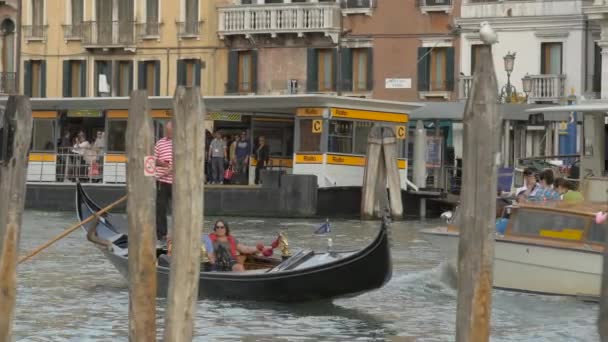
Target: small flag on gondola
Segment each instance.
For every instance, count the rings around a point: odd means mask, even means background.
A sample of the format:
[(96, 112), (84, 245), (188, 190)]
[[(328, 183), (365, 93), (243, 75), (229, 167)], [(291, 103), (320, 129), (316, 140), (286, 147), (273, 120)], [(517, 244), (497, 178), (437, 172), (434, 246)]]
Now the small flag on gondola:
[(330, 224), (328, 219), (326, 219), (326, 222), (321, 225), (315, 232), (315, 234), (321, 235), (323, 234), (327, 234), (331, 232)]

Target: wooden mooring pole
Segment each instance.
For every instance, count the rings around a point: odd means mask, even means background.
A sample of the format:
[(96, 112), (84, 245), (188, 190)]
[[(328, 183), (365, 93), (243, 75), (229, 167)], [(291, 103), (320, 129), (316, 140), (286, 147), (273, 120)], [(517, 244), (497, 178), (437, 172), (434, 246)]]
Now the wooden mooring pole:
[[(600, 303), (599, 315), (597, 324), (601, 342), (608, 342), (608, 241), (607, 239), (604, 245), (603, 262), (603, 268), (601, 290), (599, 303)], [(604, 223), (605, 226), (608, 230), (608, 223)]]
[(495, 209), (496, 204), (494, 199), (497, 187), (497, 166), (500, 161), (499, 146), (501, 120), (498, 108), (497, 84), (490, 45), (482, 45), (464, 115), (463, 188), (461, 199), (461, 214), (458, 265), (458, 298), (457, 303), (456, 342), (477, 342), (489, 340), (490, 330), (493, 272)]
[(198, 295), (200, 264), (201, 231), (203, 222), (203, 214), (204, 136), (205, 111), (198, 87), (186, 87), (179, 86), (176, 91), (173, 104), (174, 110), (173, 122), (174, 130), (173, 147), (174, 165), (173, 202), (172, 255), (164, 337), (165, 341), (192, 341), (195, 314)]
[(129, 258), (129, 337), (129, 341), (156, 341), (156, 293), (157, 289), (155, 241), (156, 231), (155, 213), (156, 203), (156, 186), (154, 174), (154, 129), (146, 90), (137, 90), (131, 93), (127, 131), (126, 135), (127, 159), (127, 208), (128, 214)]
[(25, 200), (28, 153), (31, 141), (33, 123), (30, 100), (24, 96), (10, 96), (8, 100), (4, 115), (0, 115), (0, 268), (0, 342), (12, 341), (12, 324), (16, 299), (16, 273), (20, 232)]
[[(395, 133), (392, 127), (379, 125), (375, 125), (371, 128), (368, 138), (368, 143), (366, 161), (362, 190), (361, 213), (361, 219), (366, 220), (381, 216), (385, 208), (390, 207), (391, 214), (394, 219), (402, 218), (403, 214), (400, 181), (397, 158), (396, 139)], [(387, 180), (390, 194), (390, 206), (387, 197)]]

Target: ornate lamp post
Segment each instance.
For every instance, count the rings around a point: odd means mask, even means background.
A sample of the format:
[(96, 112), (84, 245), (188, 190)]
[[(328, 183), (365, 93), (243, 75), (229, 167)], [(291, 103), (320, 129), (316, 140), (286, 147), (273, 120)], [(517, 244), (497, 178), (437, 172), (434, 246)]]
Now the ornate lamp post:
[(526, 72), (526, 74), (522, 79), (522, 86), (523, 90), (526, 95), (526, 104), (528, 101), (528, 96), (531, 91), (532, 85), (532, 79)]
[(514, 62), (516, 54), (515, 52), (512, 53), (508, 52), (503, 58), (504, 62), (505, 70), (507, 74), (507, 84), (501, 88), (500, 99), (504, 99), (505, 102), (510, 103), (511, 101), (511, 97), (513, 93), (517, 93), (516, 89), (510, 82), (510, 76), (514, 68)]

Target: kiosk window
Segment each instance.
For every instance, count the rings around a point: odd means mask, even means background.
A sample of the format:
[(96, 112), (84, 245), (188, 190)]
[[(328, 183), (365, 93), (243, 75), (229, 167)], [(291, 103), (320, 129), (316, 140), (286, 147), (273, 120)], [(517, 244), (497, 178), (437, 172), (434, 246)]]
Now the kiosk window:
[(361, 154), (365, 155), (367, 152), (368, 139), (369, 133), (373, 125), (373, 122), (355, 122), (354, 147), (354, 154)]
[(127, 124), (127, 120), (109, 120), (107, 128), (107, 146), (108, 146), (107, 150), (110, 152), (126, 152), (125, 143)]
[(353, 151), (353, 122), (335, 120), (331, 120), (329, 124), (329, 140), (328, 151), (330, 152), (351, 154)]
[(39, 152), (55, 152), (55, 140), (56, 136), (55, 131), (55, 120), (45, 120), (35, 119), (33, 123), (32, 151)]
[(300, 131), (299, 141), (298, 148), (298, 152), (320, 152), (321, 133), (313, 133), (313, 119), (303, 119), (299, 121)]

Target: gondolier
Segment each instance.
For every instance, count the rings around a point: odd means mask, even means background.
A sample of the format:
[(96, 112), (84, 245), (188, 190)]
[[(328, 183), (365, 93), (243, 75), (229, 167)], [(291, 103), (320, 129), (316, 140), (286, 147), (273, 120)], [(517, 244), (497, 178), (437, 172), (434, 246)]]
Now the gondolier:
[(155, 149), (157, 189), (156, 210), (156, 221), (157, 239), (162, 243), (166, 243), (168, 231), (167, 222), (167, 208), (170, 202), (172, 192), (173, 172), (172, 135), (172, 122), (170, 121), (164, 126), (164, 137), (156, 142)]

